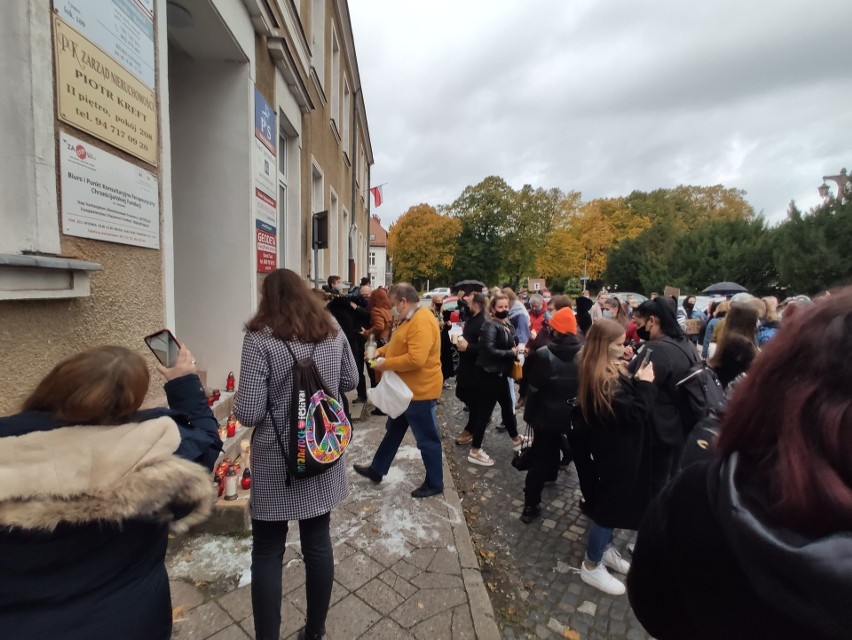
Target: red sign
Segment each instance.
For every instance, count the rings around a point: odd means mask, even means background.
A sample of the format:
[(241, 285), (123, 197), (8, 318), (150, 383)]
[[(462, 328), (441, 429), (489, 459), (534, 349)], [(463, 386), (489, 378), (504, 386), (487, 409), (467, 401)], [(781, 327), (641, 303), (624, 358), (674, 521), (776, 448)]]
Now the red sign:
[(256, 228), (257, 266), (257, 273), (269, 273), (273, 271), (277, 268), (277, 234), (260, 228)]

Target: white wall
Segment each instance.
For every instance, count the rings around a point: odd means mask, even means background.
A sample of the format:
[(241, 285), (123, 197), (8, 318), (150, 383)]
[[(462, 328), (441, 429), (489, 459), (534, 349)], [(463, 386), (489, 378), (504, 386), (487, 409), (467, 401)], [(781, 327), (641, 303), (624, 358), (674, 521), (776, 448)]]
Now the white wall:
[(170, 72), (170, 81), (173, 217), (175, 264), (176, 330), (178, 339), (186, 342), (198, 361), (199, 368), (207, 370), (209, 385), (222, 388), (228, 372), (239, 368), (242, 339), (241, 326), (254, 311), (253, 292), (256, 287), (256, 261), (252, 201), (251, 167), (252, 157), (253, 88), (247, 64), (197, 61), (173, 56)]
[(279, 242), (283, 248), (285, 259), (283, 266), (299, 273), (302, 271), (301, 204), (301, 174), (302, 116), (299, 106), (290, 91), (280, 72), (276, 68), (276, 97), (278, 114), (283, 113), (287, 120), (290, 135), (294, 136), (288, 150), (287, 224), (279, 230)]

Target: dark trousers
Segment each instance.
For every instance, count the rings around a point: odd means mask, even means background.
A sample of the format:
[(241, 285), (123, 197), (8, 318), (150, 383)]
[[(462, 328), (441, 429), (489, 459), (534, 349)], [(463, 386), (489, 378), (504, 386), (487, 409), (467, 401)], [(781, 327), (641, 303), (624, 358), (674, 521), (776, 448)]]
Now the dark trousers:
[(353, 336), (350, 344), (352, 348), (353, 354), (359, 374), (359, 378), (357, 388), (357, 398), (366, 398), (366, 392), (365, 359), (364, 361), (366, 343), (364, 337), (359, 334)]
[(503, 421), (506, 425), (509, 436), (514, 439), (518, 434), (516, 418), (509, 393), (507, 378), (497, 375), (484, 372), (481, 372), (482, 380), (480, 393), (471, 402), (471, 414), (476, 413), (475, 421), (471, 424), (473, 437), (472, 448), (479, 449), (482, 445), (487, 424), (496, 405), (500, 403)]
[(541, 501), (542, 490), (545, 482), (553, 480), (557, 476), (561, 454), (561, 435), (560, 431), (537, 429), (533, 428), (534, 437), (530, 454), (532, 458), (531, 466), (527, 473), (524, 487), (525, 505), (538, 505)]
[[(262, 521), (252, 519), (252, 536), (253, 540), (251, 569), (252, 573), (251, 596), (256, 635), (257, 640), (278, 640), (280, 636), (283, 560), (288, 530), (288, 521)], [(324, 632), (334, 578), (334, 565), (333, 550), (329, 534), (330, 512), (314, 518), (299, 521), (300, 539), (306, 574), (306, 592), (307, 612), (305, 628), (308, 636)]]

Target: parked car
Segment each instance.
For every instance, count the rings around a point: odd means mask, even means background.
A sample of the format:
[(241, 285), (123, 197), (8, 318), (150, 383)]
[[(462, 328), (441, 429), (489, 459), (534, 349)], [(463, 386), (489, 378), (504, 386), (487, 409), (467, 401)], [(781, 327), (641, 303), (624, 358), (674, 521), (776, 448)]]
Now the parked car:
[(431, 298), (436, 295), (442, 295), (447, 296), (451, 295), (451, 291), (449, 287), (437, 287), (422, 295), (423, 298)]
[(641, 294), (635, 292), (623, 291), (615, 291), (610, 293), (610, 295), (615, 296), (624, 304), (628, 303), (627, 302), (627, 296), (631, 295), (633, 300), (635, 300), (640, 304), (648, 299), (647, 297)]

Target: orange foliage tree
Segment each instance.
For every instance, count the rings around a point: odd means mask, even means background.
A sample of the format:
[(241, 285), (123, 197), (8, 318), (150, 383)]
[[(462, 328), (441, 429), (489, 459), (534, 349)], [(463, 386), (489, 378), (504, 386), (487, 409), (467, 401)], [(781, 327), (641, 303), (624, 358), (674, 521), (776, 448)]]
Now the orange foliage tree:
[(407, 281), (423, 287), (427, 280), (437, 283), (448, 283), (462, 223), (457, 219), (446, 215), (442, 215), (433, 207), (424, 203), (412, 207), (390, 226), (388, 237), (388, 252), (393, 261), (394, 281)]

